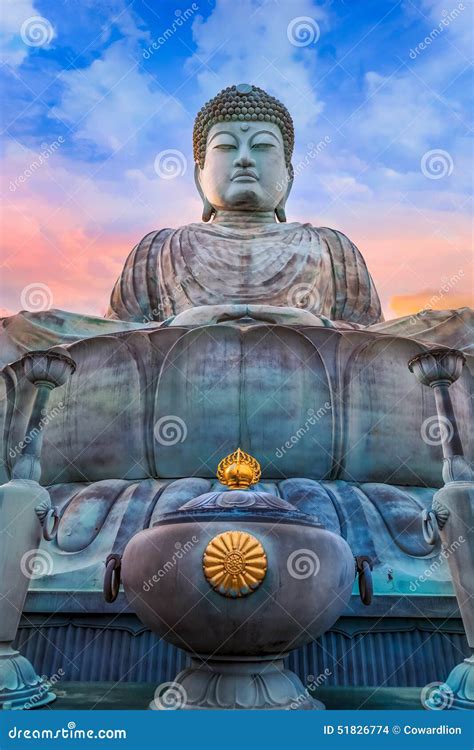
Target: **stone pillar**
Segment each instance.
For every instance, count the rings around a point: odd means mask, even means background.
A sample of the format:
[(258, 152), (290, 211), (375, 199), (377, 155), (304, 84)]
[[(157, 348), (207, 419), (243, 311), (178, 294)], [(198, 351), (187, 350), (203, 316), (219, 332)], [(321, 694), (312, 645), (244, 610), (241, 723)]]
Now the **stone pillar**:
[(432, 388), (435, 396), (443, 454), (442, 476), (445, 484), (434, 496), (431, 510), (423, 516), (425, 538), (433, 544), (439, 536), (445, 550), (451, 575), (469, 646), (473, 653), (453, 669), (445, 683), (445, 704), (460, 709), (474, 709), (474, 548), (473, 539), (474, 517), (474, 484), (471, 469), (464, 456), (449, 388), (460, 377), (465, 361), (464, 355), (457, 350), (435, 349), (416, 356), (409, 361), (408, 366), (422, 384)]
[[(42, 678), (38, 676), (28, 660), (10, 646), (16, 635), (26, 596), (30, 579), (41, 562), (38, 551), (42, 530), (45, 539), (51, 539), (56, 530), (57, 518), (47, 490), (39, 484), (41, 473), (40, 458), (46, 409), (52, 389), (65, 383), (75, 368), (74, 362), (63, 348), (56, 347), (47, 351), (29, 353), (22, 358), (24, 375), (37, 389), (24, 440), (21, 454), (14, 466), (12, 480), (0, 487), (0, 707), (17, 709), (38, 707), (54, 700), (55, 696)], [(53, 528), (48, 528), (53, 520)]]

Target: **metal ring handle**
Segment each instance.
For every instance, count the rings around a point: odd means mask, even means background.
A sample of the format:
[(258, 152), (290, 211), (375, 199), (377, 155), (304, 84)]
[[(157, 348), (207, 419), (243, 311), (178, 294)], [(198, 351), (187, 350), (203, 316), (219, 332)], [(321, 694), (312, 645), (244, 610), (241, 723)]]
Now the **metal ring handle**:
[(426, 543), (432, 546), (436, 544), (439, 539), (439, 529), (436, 515), (433, 510), (424, 509), (421, 515), (423, 536)]
[[(47, 512), (42, 525), (43, 533), (43, 538), (47, 541), (53, 541), (56, 537), (59, 524), (59, 515), (57, 507), (52, 507)], [(50, 530), (49, 525), (52, 519), (52, 526)]]
[(106, 565), (106, 569), (104, 577), (103, 592), (104, 598), (107, 603), (111, 603), (115, 601), (118, 595), (121, 581), (121, 559), (119, 556), (111, 555), (107, 558)]
[(362, 561), (362, 569), (359, 573), (359, 591), (361, 600), (365, 606), (371, 605), (373, 593), (373, 581), (371, 568), (367, 560)]
[(359, 593), (362, 603), (367, 606), (371, 604), (373, 595), (372, 560), (366, 556), (359, 556), (355, 558), (356, 567), (356, 571), (358, 574)]

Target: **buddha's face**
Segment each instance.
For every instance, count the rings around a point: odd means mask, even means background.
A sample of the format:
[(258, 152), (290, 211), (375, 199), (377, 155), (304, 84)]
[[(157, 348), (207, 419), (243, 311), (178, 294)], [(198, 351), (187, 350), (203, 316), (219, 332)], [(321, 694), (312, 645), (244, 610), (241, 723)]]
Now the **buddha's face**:
[(273, 211), (286, 194), (289, 183), (289, 177), (286, 165), (282, 135), (278, 126), (271, 122), (259, 121), (231, 121), (214, 124), (208, 134), (204, 167), (199, 172), (199, 181), (203, 192), (212, 206), (217, 210)]

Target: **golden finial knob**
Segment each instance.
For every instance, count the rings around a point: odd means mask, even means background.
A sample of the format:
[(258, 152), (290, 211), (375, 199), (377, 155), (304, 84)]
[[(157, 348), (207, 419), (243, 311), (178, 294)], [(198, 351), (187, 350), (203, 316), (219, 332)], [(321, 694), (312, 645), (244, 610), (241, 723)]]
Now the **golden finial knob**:
[(218, 466), (217, 475), (218, 480), (232, 489), (248, 489), (251, 485), (255, 484), (260, 480), (261, 474), (261, 467), (257, 460), (239, 448), (235, 452), (222, 459)]

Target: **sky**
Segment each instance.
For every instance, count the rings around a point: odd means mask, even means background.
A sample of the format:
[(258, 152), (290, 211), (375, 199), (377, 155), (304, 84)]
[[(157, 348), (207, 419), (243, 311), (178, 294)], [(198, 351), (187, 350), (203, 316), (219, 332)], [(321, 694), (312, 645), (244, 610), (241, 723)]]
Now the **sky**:
[(193, 180), (192, 129), (195, 115), (205, 101), (230, 84), (248, 82), (263, 88), (286, 103), (296, 124), (295, 183), (287, 205), (287, 219), (336, 228), (348, 235), (362, 252), (376, 284), (387, 319), (429, 308), (446, 309), (472, 304), (472, 232), (471, 227), (472, 125), (470, 93), (472, 86), (472, 0), (383, 0), (319, 2), (308, 0), (205, 0), (177, 2), (144, 0), (4, 0), (1, 22), (2, 157), (2, 191), (0, 283), (0, 314), (56, 308), (103, 317), (113, 285), (131, 248), (149, 231), (200, 220), (201, 204)]

